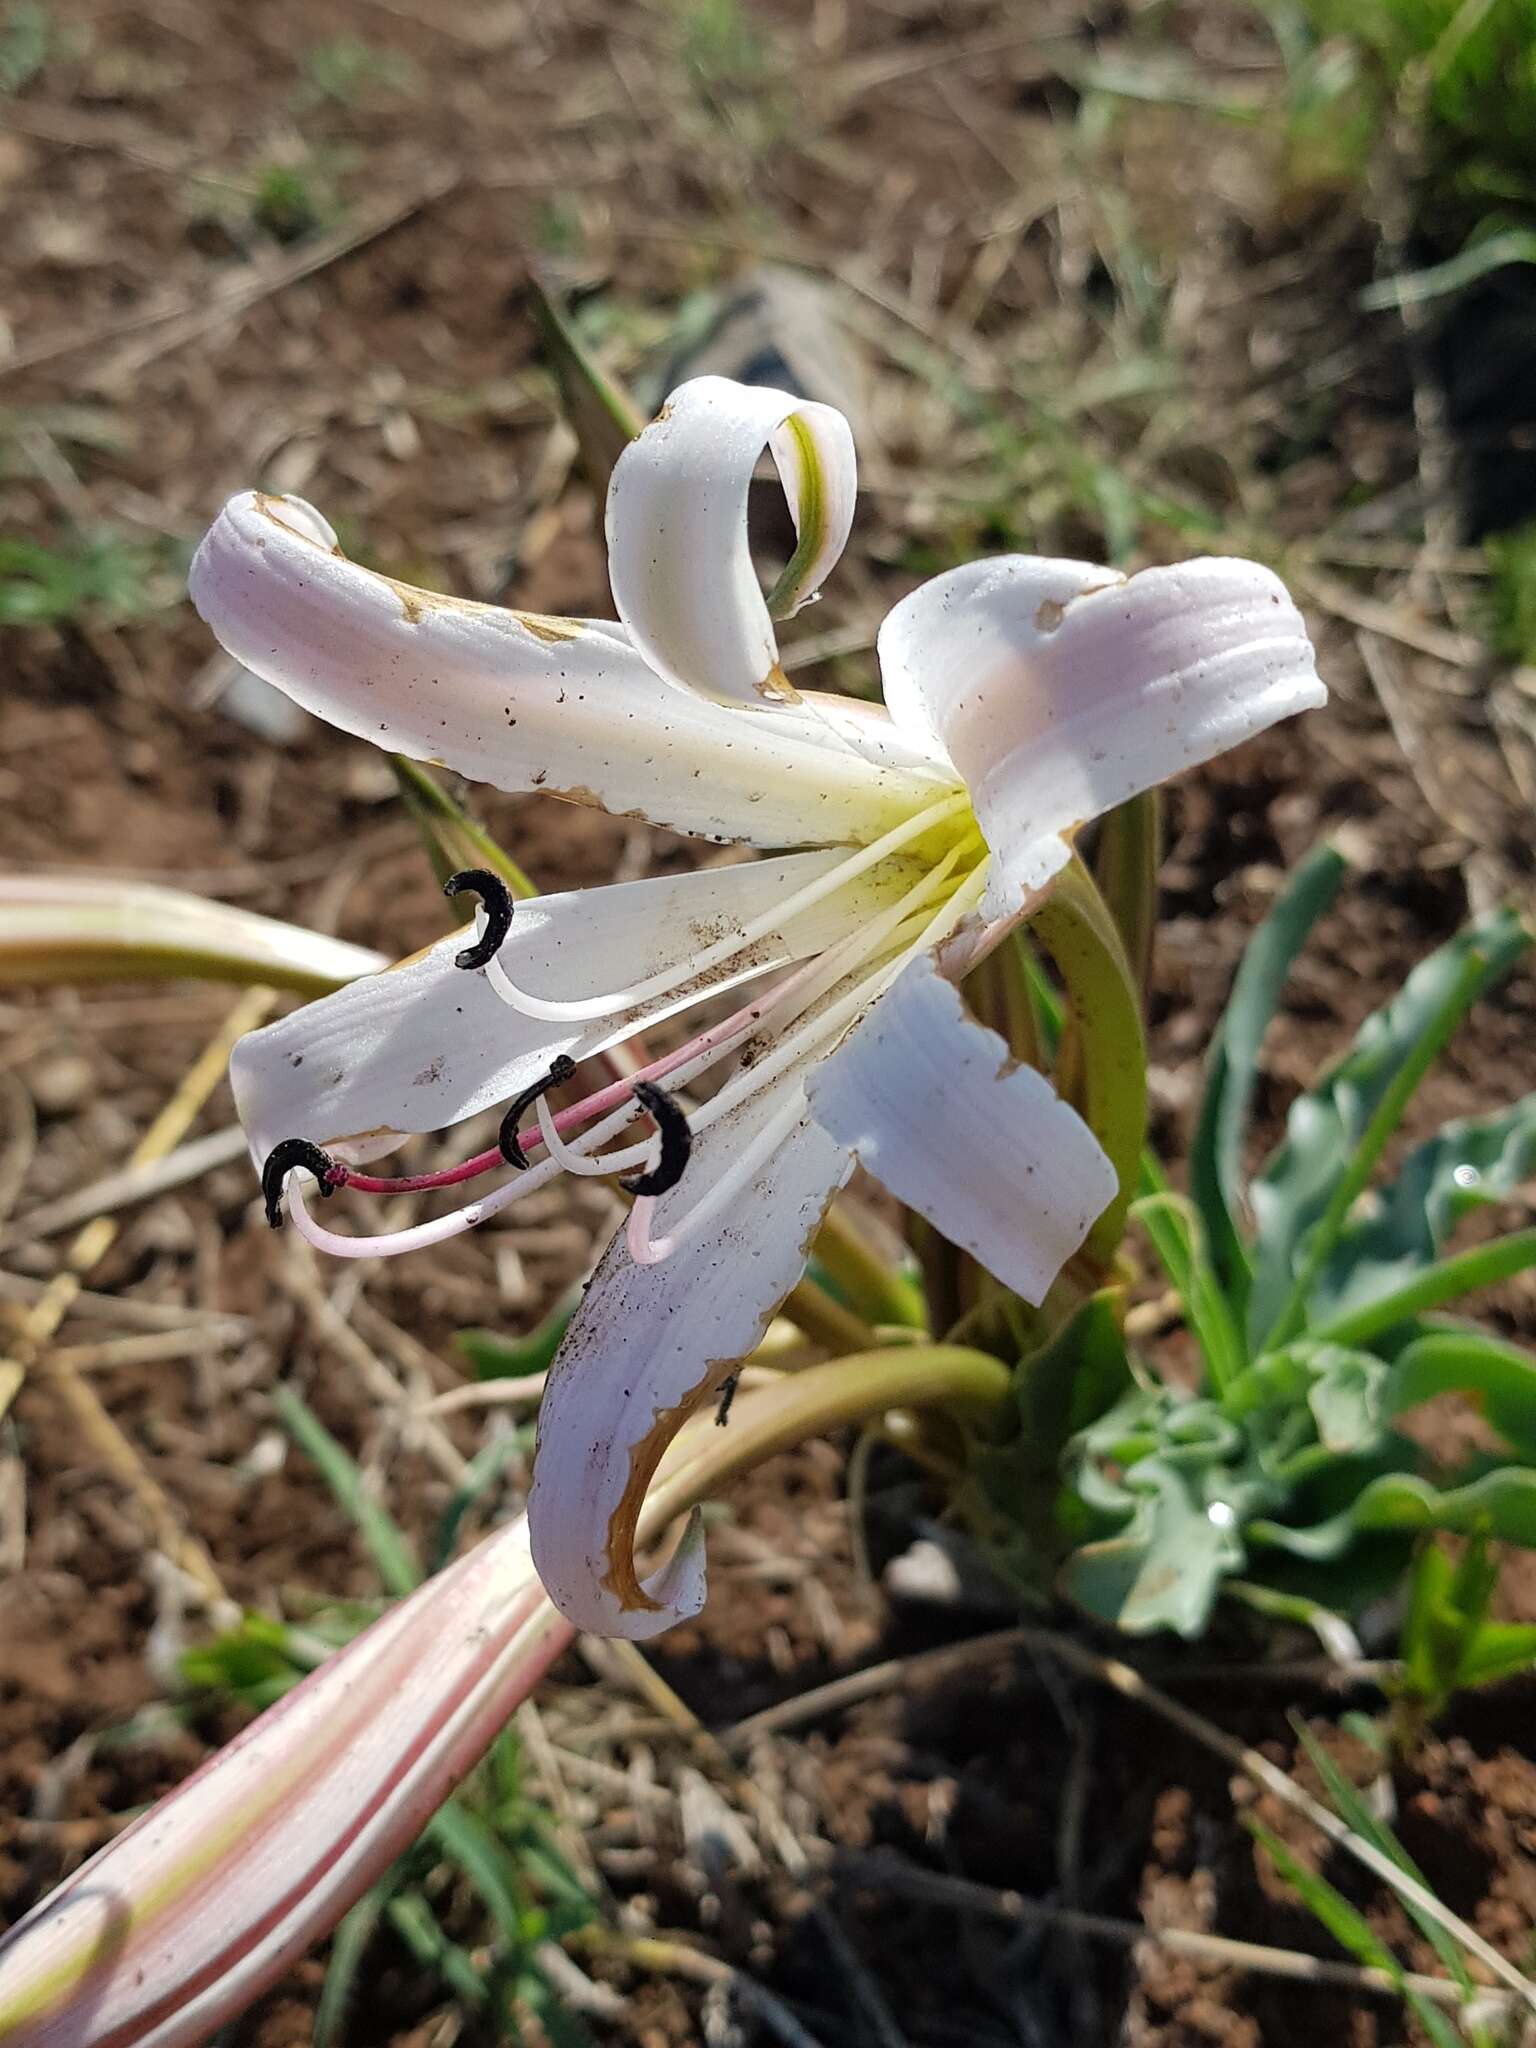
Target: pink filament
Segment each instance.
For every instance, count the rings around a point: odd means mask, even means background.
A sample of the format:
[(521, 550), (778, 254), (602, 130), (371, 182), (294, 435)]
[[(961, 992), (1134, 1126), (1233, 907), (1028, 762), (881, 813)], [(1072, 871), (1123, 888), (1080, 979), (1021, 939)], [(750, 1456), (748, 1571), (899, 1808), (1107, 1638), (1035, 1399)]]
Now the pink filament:
[[(553, 1124), (561, 1136), (614, 1108), (633, 1095), (634, 1082), (658, 1080), (701, 1055), (717, 1050), (733, 1039), (749, 1035), (772, 1007), (792, 993), (796, 984), (808, 975), (804, 966), (775, 987), (678, 1048), (554, 1115)], [(377, 1195), (419, 1192), (463, 1183), (507, 1163), (497, 1146), (450, 1167), (416, 1175), (383, 1177), (365, 1174), (338, 1163), (327, 1184)], [(525, 1153), (544, 1144), (536, 1123), (518, 1137)]]

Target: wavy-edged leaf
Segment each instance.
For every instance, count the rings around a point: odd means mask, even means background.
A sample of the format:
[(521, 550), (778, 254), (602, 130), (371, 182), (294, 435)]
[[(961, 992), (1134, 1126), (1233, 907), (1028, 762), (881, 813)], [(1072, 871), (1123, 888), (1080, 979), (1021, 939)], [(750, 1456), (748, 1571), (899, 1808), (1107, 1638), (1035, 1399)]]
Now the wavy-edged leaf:
[(1155, 1455), (1137, 1463), (1130, 1482), (1133, 1510), (1123, 1529), (1113, 1536), (1079, 1546), (1066, 1560), (1060, 1576), (1060, 1590), (1078, 1606), (1130, 1634), (1169, 1629), (1188, 1639), (1203, 1634), (1223, 1579), (1241, 1569), (1247, 1556), (1234, 1513), (1212, 1513), (1197, 1473), (1176, 1469), (1167, 1459)]
[(1258, 1072), (1258, 1053), (1292, 965), (1318, 919), (1331, 907), (1348, 864), (1338, 847), (1326, 842), (1313, 849), (1297, 866), (1270, 912), (1247, 943), (1210, 1050), (1200, 1111), (1190, 1157), (1190, 1191), (1201, 1213), (1216, 1267), (1226, 1281), (1241, 1314), (1249, 1278), (1249, 1255), (1238, 1226), (1243, 1197), (1242, 1149), (1247, 1117)]
[(1401, 1351), (1388, 1370), (1387, 1415), (1395, 1417), (1444, 1392), (1456, 1392), (1469, 1396), (1495, 1430), (1525, 1458), (1536, 1464), (1536, 1356), (1477, 1333), (1448, 1332), (1417, 1338)]
[(1415, 968), (1396, 997), (1365, 1022), (1346, 1056), (1291, 1107), (1284, 1140), (1252, 1184), (1249, 1196), (1257, 1227), (1248, 1320), (1251, 1343), (1286, 1341), (1296, 1314), (1298, 1288), (1308, 1284), (1312, 1267), (1321, 1268), (1330, 1246), (1318, 1240), (1345, 1222), (1350, 1190), (1357, 1179), (1361, 1186), (1411, 1089), (1462, 1015), (1508, 973), (1532, 937), (1516, 913), (1503, 908), (1469, 927)]
[(1322, 1448), (1332, 1456), (1354, 1455), (1374, 1449), (1382, 1439), (1384, 1390), (1389, 1369), (1380, 1361), (1366, 1354), (1322, 1345), (1312, 1353), (1316, 1375), (1306, 1397)]
[(1312, 1562), (1330, 1562), (1341, 1556), (1358, 1535), (1368, 1532), (1412, 1532), (1440, 1530), (1469, 1535), (1480, 1534), (1536, 1548), (1536, 1471), (1501, 1466), (1464, 1485), (1443, 1490), (1412, 1473), (1383, 1473), (1367, 1483), (1345, 1509), (1309, 1527), (1295, 1527), (1261, 1519), (1248, 1524), (1249, 1539)]

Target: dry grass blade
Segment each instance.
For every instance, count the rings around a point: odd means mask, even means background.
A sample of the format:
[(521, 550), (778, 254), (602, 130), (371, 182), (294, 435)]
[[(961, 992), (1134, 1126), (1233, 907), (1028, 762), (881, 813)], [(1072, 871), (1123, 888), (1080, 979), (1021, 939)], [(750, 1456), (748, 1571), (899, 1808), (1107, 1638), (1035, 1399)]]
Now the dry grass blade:
[(383, 1408), (404, 1441), (414, 1440), (453, 1486), (463, 1485), (469, 1465), (425, 1407), (413, 1404), (409, 1393), (332, 1302), (321, 1285), (315, 1269), (313, 1252), (294, 1237), (287, 1247), (289, 1255), (277, 1270), (278, 1283), (307, 1314), (318, 1337), (356, 1373), (371, 1400)]
[(107, 1214), (162, 1195), (246, 1154), (246, 1138), (236, 1125), (191, 1140), (159, 1159), (137, 1161), (79, 1190), (24, 1214), (0, 1232), (0, 1247), (37, 1242)]
[[(174, 1504), (148, 1473), (137, 1451), (81, 1375), (66, 1364), (49, 1372), (49, 1385), (64, 1402), (87, 1444), (105, 1468), (123, 1483), (144, 1512), (159, 1547), (215, 1603), (224, 1607), (228, 1598), (210, 1556), (185, 1525)], [(105, 1256), (118, 1235), (116, 1220), (102, 1215), (89, 1224), (70, 1247), (63, 1267), (29, 1310), (9, 1356), (0, 1359), (0, 1416), (4, 1415), (61, 1324), (90, 1272)], [(243, 994), (136, 1147), (129, 1164), (137, 1168), (152, 1164), (176, 1148), (224, 1075), (233, 1043), (265, 1018), (275, 999), (271, 991), (257, 988)]]

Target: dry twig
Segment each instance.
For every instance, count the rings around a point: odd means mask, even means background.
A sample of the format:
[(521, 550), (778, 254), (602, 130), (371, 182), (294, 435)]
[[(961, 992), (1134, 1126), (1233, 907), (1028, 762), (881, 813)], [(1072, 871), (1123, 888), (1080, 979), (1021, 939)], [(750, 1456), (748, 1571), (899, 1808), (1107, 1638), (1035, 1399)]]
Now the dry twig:
[[(1008, 1922), (1104, 1941), (1127, 1948), (1148, 1947), (1201, 1962), (1287, 1980), (1389, 1996), (1401, 1996), (1401, 1989), (1385, 1971), (1193, 1930), (1153, 1927), (1098, 1914), (1065, 1908), (909, 1864), (891, 1851), (844, 1852), (837, 1857), (836, 1870), (856, 1883), (887, 1895), (898, 1895)], [(1453, 2009), (1463, 2001), (1460, 1987), (1449, 1979), (1405, 1972), (1407, 1987)]]

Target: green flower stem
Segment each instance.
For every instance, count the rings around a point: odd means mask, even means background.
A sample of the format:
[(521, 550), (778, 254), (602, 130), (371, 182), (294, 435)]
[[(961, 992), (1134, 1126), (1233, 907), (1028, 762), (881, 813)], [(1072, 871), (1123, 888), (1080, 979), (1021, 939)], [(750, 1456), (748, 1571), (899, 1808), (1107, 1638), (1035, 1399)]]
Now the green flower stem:
[(1312, 1333), (1318, 1340), (1350, 1345), (1361, 1345), (1417, 1314), (1435, 1308), (1475, 1290), (1492, 1287), (1536, 1264), (1536, 1229), (1527, 1229), (1440, 1261), (1390, 1293), (1327, 1321)]
[(1107, 1271), (1121, 1245), (1129, 1203), (1135, 1191), (1147, 1121), (1147, 1067), (1140, 994), (1114, 918), (1082, 861), (1075, 855), (1029, 920), (1032, 931), (1052, 956), (1066, 989), (1070, 1008), (1070, 1027), (1064, 1034), (1053, 1079), (1060, 1094), (1079, 1108), (1118, 1174), (1119, 1192), (1090, 1233), (1083, 1251), (1100, 1271)]
[(920, 1286), (878, 1253), (841, 1203), (834, 1203), (823, 1221), (813, 1247), (814, 1258), (837, 1285), (856, 1314), (872, 1325), (897, 1325), (922, 1330), (927, 1328), (925, 1304)]
[(784, 1302), (781, 1313), (813, 1343), (837, 1357), (849, 1352), (861, 1352), (871, 1347), (876, 1341), (874, 1329), (808, 1277), (803, 1277)]
[(997, 1359), (961, 1345), (919, 1344), (867, 1350), (810, 1368), (742, 1397), (733, 1410), (729, 1428), (720, 1430), (708, 1418), (687, 1428), (669, 1452), (641, 1511), (640, 1540), (652, 1542), (679, 1513), (717, 1492), (728, 1481), (780, 1451), (837, 1428), (864, 1423), (896, 1409), (936, 1406), (966, 1417), (988, 1418), (1001, 1411), (1011, 1394), (1011, 1375)]
[(1399, 1125), (1407, 1105), (1422, 1078), (1440, 1054), (1487, 972), (1487, 959), (1475, 950), (1463, 965), (1456, 981), (1387, 1088), (1337, 1183), (1323, 1215), (1307, 1237), (1306, 1250), (1279, 1318), (1257, 1349), (1258, 1355), (1288, 1343), (1304, 1327), (1308, 1298), (1333, 1249), (1350, 1209), (1364, 1190), (1382, 1152)]
[(1100, 825), (1094, 867), (1095, 880), (1113, 916), (1144, 1008), (1151, 972), (1156, 929), (1157, 879), (1162, 847), (1162, 792), (1155, 788), (1128, 800), (1106, 815)]

